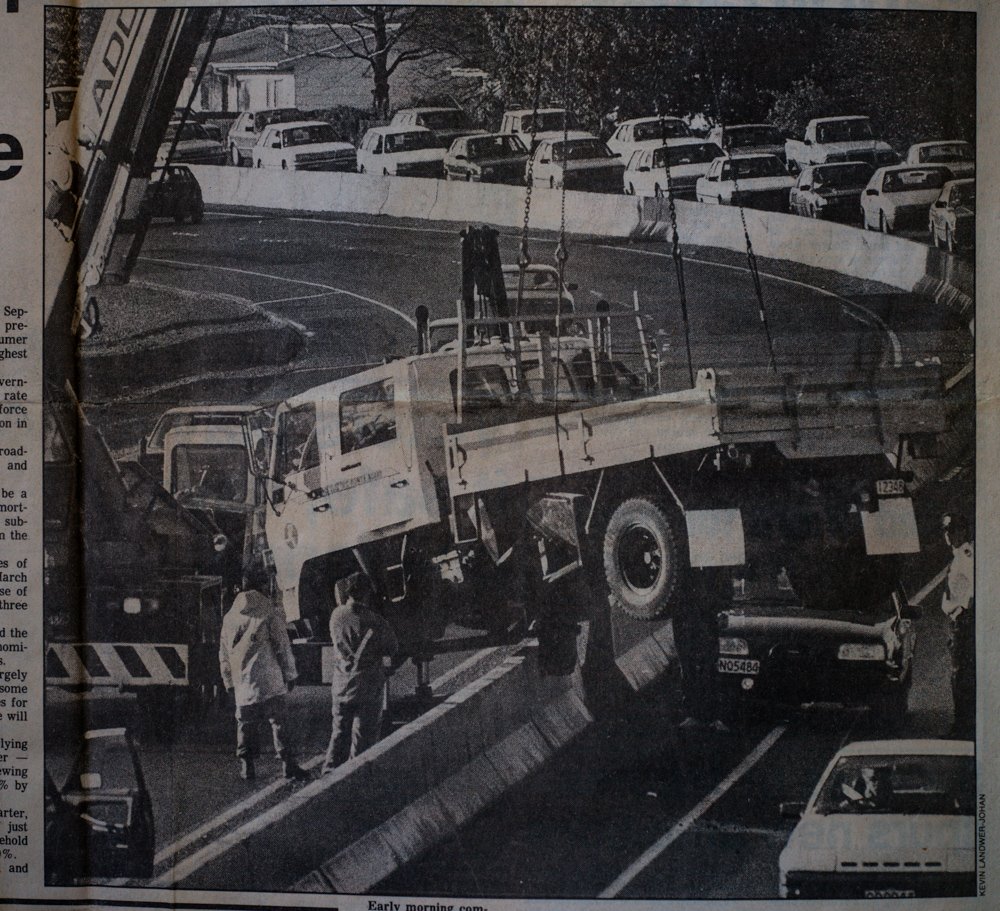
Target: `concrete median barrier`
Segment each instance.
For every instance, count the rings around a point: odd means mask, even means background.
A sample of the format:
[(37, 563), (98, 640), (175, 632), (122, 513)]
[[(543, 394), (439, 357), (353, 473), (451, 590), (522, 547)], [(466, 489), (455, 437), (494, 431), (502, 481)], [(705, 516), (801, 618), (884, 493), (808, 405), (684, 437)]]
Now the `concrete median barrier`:
[[(411, 178), (373, 177), (369, 175), (296, 172), (195, 166), (206, 204), (215, 207), (270, 211), (370, 214), (456, 223), (485, 221), (500, 227), (519, 228), (523, 221), (525, 187)], [(760, 257), (793, 262), (883, 284), (927, 296), (964, 313), (973, 306), (971, 270), (954, 257), (915, 242), (839, 224), (746, 208), (742, 213), (755, 250)], [(576, 236), (668, 241), (673, 237), (667, 200), (569, 191), (565, 197), (565, 230)], [(739, 208), (676, 201), (678, 230), (682, 244), (744, 251), (746, 242)], [(534, 229), (555, 231), (561, 226), (561, 191), (539, 186), (533, 190), (531, 224)]]

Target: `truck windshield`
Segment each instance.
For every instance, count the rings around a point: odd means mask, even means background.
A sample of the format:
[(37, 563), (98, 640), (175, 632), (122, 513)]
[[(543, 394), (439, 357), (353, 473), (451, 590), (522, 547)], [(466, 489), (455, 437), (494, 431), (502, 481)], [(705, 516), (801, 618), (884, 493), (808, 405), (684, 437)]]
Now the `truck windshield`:
[(316, 438), (316, 404), (310, 403), (281, 413), (279, 418), (276, 439), (277, 450), (276, 454), (275, 475), (277, 479), (283, 481), (293, 474), (306, 471), (319, 465), (319, 453)]
[(247, 453), (244, 445), (211, 445), (185, 444), (173, 448), (171, 460), (171, 493), (232, 502), (243, 502), (246, 497), (247, 475)]
[(669, 138), (677, 138), (691, 136), (690, 130), (684, 122), (678, 118), (663, 118), (662, 123), (657, 117), (634, 124), (633, 130), (634, 141), (638, 142)]
[(816, 130), (816, 138), (818, 143), (827, 143), (872, 140), (873, 136), (870, 121), (866, 118), (860, 119), (840, 120), (817, 124)]
[(835, 766), (824, 783), (816, 801), (815, 812), (821, 815), (874, 813), (916, 815), (973, 815), (975, 802), (974, 785), (976, 778), (974, 758), (969, 756), (895, 754), (891, 755), (863, 755), (843, 757)]
[(394, 381), (390, 378), (345, 391), (340, 395), (340, 423), (341, 453), (345, 454), (396, 438), (396, 420), (394, 404)]

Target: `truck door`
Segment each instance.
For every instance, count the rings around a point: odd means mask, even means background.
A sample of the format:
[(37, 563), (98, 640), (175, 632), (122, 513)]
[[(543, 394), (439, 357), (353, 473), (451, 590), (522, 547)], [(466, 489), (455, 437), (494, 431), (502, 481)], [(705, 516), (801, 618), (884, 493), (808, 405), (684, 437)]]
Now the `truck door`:
[(416, 465), (411, 416), (406, 394), (405, 362), (399, 361), (400, 367), (387, 376), (342, 392), (339, 397), (337, 421), (339, 437), (337, 455), (331, 455), (329, 477), (330, 507), (345, 524), (363, 533), (357, 536), (367, 541), (400, 531), (424, 510)]

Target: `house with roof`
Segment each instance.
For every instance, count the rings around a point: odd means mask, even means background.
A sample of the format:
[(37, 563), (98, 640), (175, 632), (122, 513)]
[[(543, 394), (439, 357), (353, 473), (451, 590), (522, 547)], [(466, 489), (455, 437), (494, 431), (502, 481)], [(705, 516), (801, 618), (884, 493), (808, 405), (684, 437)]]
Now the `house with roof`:
[[(192, 108), (207, 113), (232, 113), (281, 107), (296, 107), (306, 111), (343, 105), (365, 110), (372, 108), (373, 82), (369, 64), (364, 60), (349, 56), (343, 45), (360, 42), (356, 32), (346, 25), (332, 23), (264, 24), (216, 40)], [(428, 96), (446, 94), (456, 60), (402, 62), (391, 77), (391, 102), (394, 109)], [(188, 98), (198, 72), (197, 65), (191, 71), (181, 98)]]

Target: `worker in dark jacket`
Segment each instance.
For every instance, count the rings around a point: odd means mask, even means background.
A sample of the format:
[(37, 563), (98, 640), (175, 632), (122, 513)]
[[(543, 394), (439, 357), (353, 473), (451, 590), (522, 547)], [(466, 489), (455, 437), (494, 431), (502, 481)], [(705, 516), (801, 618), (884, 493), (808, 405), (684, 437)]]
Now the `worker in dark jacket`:
[(951, 681), (954, 711), (951, 736), (970, 738), (974, 736), (976, 679), (975, 674), (975, 623), (974, 550), (970, 523), (963, 515), (946, 515), (942, 522), (945, 541), (952, 553), (942, 597), (941, 609), (949, 619), (949, 650), (951, 661)]
[(266, 580), (257, 569), (252, 569), (244, 583), (244, 590), (238, 594), (223, 620), (219, 654), (221, 676), (227, 691), (235, 691), (237, 730), (237, 757), (240, 761), (242, 779), (254, 781), (257, 729), (265, 720), (270, 723), (275, 751), (282, 763), (285, 777), (299, 780), (310, 777), (297, 763), (289, 739), (287, 719), (287, 694), (294, 688), (297, 672), (283, 614), (271, 598), (255, 588), (263, 586)]
[(379, 739), (386, 676), (382, 658), (394, 656), (398, 650), (397, 638), (387, 621), (371, 607), (372, 589), (366, 576), (359, 572), (338, 581), (335, 590), (337, 605), (330, 617), (330, 636), (335, 651), (332, 684), (332, 731), (323, 769), (324, 774), (367, 749)]

